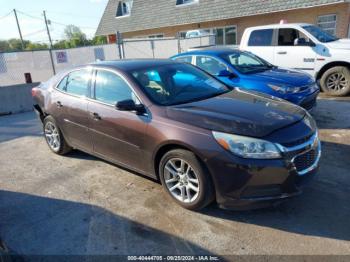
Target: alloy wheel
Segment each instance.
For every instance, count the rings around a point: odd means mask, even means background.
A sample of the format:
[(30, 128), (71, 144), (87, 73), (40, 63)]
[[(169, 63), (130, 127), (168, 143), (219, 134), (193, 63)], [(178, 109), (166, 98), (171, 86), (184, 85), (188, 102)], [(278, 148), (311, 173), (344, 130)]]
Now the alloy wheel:
[(329, 90), (335, 91), (339, 91), (347, 87), (348, 83), (348, 81), (345, 76), (344, 74), (336, 72), (336, 73), (331, 74), (327, 79), (326, 81), (326, 85)]
[(53, 151), (58, 151), (60, 147), (60, 137), (59, 132), (57, 128), (53, 123), (49, 122), (47, 122), (45, 126), (45, 130), (44, 131), (47, 142)]
[(164, 177), (166, 186), (173, 197), (180, 201), (184, 203), (192, 203), (198, 198), (200, 189), (199, 184), (200, 183), (197, 175), (194, 170), (189, 163), (179, 158), (172, 158), (167, 161), (164, 167)]

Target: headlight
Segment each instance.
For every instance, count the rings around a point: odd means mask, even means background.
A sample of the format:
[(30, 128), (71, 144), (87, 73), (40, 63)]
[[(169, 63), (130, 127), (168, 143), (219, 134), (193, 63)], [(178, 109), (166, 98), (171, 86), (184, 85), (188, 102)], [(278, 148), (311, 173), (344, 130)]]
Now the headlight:
[(275, 91), (276, 91), (282, 94), (287, 94), (296, 93), (300, 92), (301, 88), (299, 87), (295, 87), (279, 85), (271, 84), (267, 84), (268, 88), (269, 87)]
[(222, 147), (231, 152), (239, 156), (244, 158), (265, 159), (272, 159), (281, 158), (281, 154), (280, 151), (275, 144), (268, 141), (242, 136), (229, 134), (218, 132), (212, 131), (213, 135), (216, 140)]

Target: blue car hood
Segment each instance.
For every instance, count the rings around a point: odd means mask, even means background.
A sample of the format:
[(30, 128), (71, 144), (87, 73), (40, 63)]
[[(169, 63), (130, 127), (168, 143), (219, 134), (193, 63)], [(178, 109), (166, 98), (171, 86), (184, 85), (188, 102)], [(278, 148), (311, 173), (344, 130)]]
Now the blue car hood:
[(304, 86), (309, 85), (313, 83), (313, 79), (308, 75), (305, 73), (294, 70), (290, 70), (281, 68), (275, 68), (268, 70), (259, 72), (252, 74), (242, 76), (242, 80), (248, 80), (259, 81), (267, 83), (271, 83), (275, 84), (280, 83), (285, 84), (291, 86)]

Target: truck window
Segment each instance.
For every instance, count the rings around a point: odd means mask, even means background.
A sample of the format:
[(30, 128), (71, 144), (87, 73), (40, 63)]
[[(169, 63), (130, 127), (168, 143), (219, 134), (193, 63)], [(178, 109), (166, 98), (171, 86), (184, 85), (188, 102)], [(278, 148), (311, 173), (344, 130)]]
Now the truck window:
[(261, 30), (256, 30), (251, 32), (250, 37), (248, 42), (248, 46), (270, 46), (272, 45), (273, 29), (263, 29)]
[(287, 28), (283, 28), (278, 30), (278, 45), (281, 46), (294, 46), (294, 42), (298, 37), (298, 31), (294, 29)]
[(301, 32), (295, 29), (289, 28), (283, 28), (278, 30), (278, 46), (293, 46), (297, 44), (295, 42), (297, 38), (301, 38), (305, 39), (305, 42), (309, 42), (309, 38), (306, 36)]

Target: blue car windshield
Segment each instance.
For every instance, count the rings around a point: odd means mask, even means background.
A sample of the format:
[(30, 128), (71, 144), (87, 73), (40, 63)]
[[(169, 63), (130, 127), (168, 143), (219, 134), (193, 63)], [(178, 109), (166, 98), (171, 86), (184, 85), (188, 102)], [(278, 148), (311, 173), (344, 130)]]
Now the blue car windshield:
[(339, 39), (335, 37), (318, 27), (313, 25), (302, 26), (303, 30), (304, 29), (312, 35), (319, 41), (323, 43), (330, 42), (338, 40)]
[(188, 64), (183, 64), (178, 63), (144, 68), (130, 72), (133, 77), (140, 85), (151, 100), (157, 104), (166, 106), (187, 103), (195, 101), (207, 99), (228, 92), (233, 89), (228, 87), (208, 74)]
[(223, 59), (241, 73), (244, 74), (256, 73), (256, 72), (269, 70), (274, 67), (274, 66), (270, 64), (264, 60), (248, 52), (237, 52), (239, 51), (231, 53), (226, 54), (222, 54), (221, 57)]

